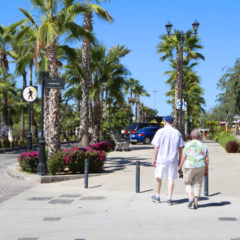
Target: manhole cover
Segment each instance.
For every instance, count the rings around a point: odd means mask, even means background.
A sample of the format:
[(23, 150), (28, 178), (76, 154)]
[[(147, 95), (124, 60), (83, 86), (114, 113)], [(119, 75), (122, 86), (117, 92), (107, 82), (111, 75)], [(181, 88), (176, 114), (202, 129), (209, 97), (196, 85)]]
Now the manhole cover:
[(49, 202), (51, 204), (69, 204), (73, 202), (74, 200), (60, 199), (56, 199)]

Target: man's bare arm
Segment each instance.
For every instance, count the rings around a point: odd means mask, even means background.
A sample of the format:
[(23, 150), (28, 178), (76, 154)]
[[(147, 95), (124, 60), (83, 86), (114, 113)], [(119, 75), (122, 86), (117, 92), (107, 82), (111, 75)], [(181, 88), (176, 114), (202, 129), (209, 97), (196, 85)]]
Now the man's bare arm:
[(178, 164), (179, 166), (182, 158), (182, 154), (183, 150), (182, 152), (183, 148), (181, 146), (179, 149), (178, 147), (179, 159), (179, 164)]
[(159, 149), (159, 147), (155, 146), (154, 149), (153, 160), (152, 164), (155, 168), (157, 161), (157, 157)]

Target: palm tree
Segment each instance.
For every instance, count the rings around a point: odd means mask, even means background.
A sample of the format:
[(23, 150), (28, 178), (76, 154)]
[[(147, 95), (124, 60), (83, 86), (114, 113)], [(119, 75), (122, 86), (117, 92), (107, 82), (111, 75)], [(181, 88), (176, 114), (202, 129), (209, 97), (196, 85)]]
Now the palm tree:
[(142, 119), (141, 112), (142, 112), (141, 105), (142, 107), (140, 100), (140, 96), (150, 96), (147, 92), (142, 85), (138, 84), (135, 88), (133, 92), (134, 92), (136, 105), (135, 108), (135, 117), (136, 121), (140, 121), (141, 117)]
[(135, 78), (131, 78), (127, 80), (125, 86), (125, 93), (129, 93), (128, 102), (129, 105), (130, 103), (130, 107), (133, 113), (133, 104), (136, 103), (136, 99), (134, 98), (133, 97), (134, 92), (136, 88), (139, 84), (139, 80), (133, 79)]
[[(119, 104), (124, 102), (122, 91), (122, 89), (125, 83), (125, 78), (128, 73), (124, 66), (120, 63), (120, 59), (125, 56), (131, 51), (124, 46), (116, 46), (112, 47), (108, 52), (104, 46), (97, 46), (92, 49), (91, 56), (91, 68), (93, 79), (92, 87), (90, 92), (90, 96), (92, 97), (94, 106), (92, 115), (93, 117), (93, 141), (98, 142), (100, 137), (101, 127), (101, 121), (103, 105), (104, 101), (106, 106), (111, 105), (116, 98)], [(109, 111), (109, 107), (104, 109)], [(105, 95), (105, 100), (103, 99)]]
[[(68, 39), (74, 37), (76, 38), (83, 37), (93, 40), (92, 35), (90, 34), (74, 22), (74, 18), (77, 14), (81, 14), (87, 11), (86, 7), (79, 3), (74, 3), (74, 0), (65, 0), (61, 6), (57, 0), (31, 0), (33, 6), (37, 8), (42, 15), (41, 18), (41, 25), (39, 26), (30, 13), (26, 10), (20, 9), (22, 12), (37, 31), (36, 48), (37, 53), (41, 48), (45, 51), (48, 62), (49, 77), (54, 78), (58, 76), (58, 69), (57, 50), (59, 39), (62, 36), (66, 33), (71, 33), (66, 38)], [(49, 150), (49, 156), (60, 148), (60, 89), (51, 89), (45, 92), (45, 135)]]
[[(12, 57), (11, 51), (11, 41), (14, 36), (17, 27), (25, 21), (23, 20), (6, 27), (0, 25), (0, 61), (1, 75), (3, 76), (2, 81), (5, 82), (6, 82), (7, 74), (9, 68), (9, 64), (8, 57)], [(4, 126), (8, 126), (8, 108), (7, 104), (8, 100), (7, 96), (7, 92), (3, 92), (3, 124)]]
[[(82, 67), (84, 72), (84, 76), (81, 83), (82, 89), (81, 115), (81, 121), (80, 126), (82, 130), (81, 143), (82, 146), (85, 147), (89, 145), (89, 138), (88, 134), (89, 126), (89, 118), (88, 120), (89, 112), (89, 93), (91, 81), (90, 54), (91, 56), (91, 42), (86, 38), (83, 39), (82, 54)], [(88, 8), (89, 12), (88, 10), (84, 15), (84, 26), (83, 24), (84, 29), (90, 32), (94, 31), (93, 30), (93, 15), (94, 13), (99, 17), (110, 22), (112, 22), (112, 18), (111, 17), (106, 10), (105, 10), (98, 5), (90, 3), (90, 0), (86, 0), (86, 4)], [(101, 0), (96, 0), (97, 4), (101, 2)]]
[[(189, 125), (188, 123), (190, 118), (192, 119), (196, 126), (197, 121), (199, 121), (201, 113), (205, 112), (204, 111), (202, 107), (205, 103), (205, 101), (202, 96), (203, 94), (203, 89), (199, 86), (200, 82), (200, 79), (196, 72), (192, 69), (198, 64), (196, 62), (192, 62), (189, 66), (189, 61), (185, 60), (184, 62), (183, 60), (183, 73), (184, 77), (183, 88), (183, 98), (184, 100), (187, 104), (187, 110), (185, 113), (185, 118), (187, 122), (187, 126)], [(170, 85), (171, 89), (165, 94), (170, 97), (172, 99), (167, 102), (170, 103), (174, 106), (175, 102), (174, 100), (175, 98), (175, 83), (176, 75), (177, 63), (175, 60), (171, 59), (171, 66), (172, 70), (166, 72), (163, 74), (167, 74), (170, 78), (165, 82)]]
[(174, 112), (174, 124), (176, 128), (178, 128), (179, 120), (179, 112), (176, 108), (177, 101), (180, 97), (180, 79), (181, 57), (181, 40), (183, 34), (185, 39), (183, 49), (183, 54), (185, 53), (187, 54), (182, 57), (190, 62), (191, 58), (195, 60), (200, 59), (204, 60), (204, 56), (198, 52), (195, 52), (199, 49), (204, 48), (199, 43), (200, 41), (198, 37), (192, 35), (192, 31), (188, 31), (185, 35), (183, 32), (179, 31), (175, 31), (173, 35), (169, 36), (165, 35), (161, 36), (161, 40), (157, 46), (157, 52), (161, 55), (162, 55), (159, 60), (164, 61), (167, 59), (174, 59), (174, 54), (176, 50), (176, 60), (177, 64), (176, 73), (176, 78), (174, 86), (175, 87)]

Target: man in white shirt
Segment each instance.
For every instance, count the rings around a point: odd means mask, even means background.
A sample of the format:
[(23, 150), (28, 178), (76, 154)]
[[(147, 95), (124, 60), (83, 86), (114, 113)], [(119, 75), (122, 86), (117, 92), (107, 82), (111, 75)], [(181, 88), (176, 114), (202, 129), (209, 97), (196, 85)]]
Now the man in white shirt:
[(173, 116), (167, 116), (163, 118), (164, 123), (164, 127), (158, 130), (153, 138), (152, 143), (154, 146), (154, 154), (152, 163), (155, 168), (156, 188), (156, 195), (151, 196), (154, 202), (160, 202), (160, 191), (164, 174), (166, 173), (168, 177), (168, 204), (172, 206), (172, 195), (174, 187), (174, 179), (178, 179), (178, 167), (182, 154), (182, 149), (184, 146), (184, 142), (180, 133), (178, 130), (172, 127), (173, 120)]

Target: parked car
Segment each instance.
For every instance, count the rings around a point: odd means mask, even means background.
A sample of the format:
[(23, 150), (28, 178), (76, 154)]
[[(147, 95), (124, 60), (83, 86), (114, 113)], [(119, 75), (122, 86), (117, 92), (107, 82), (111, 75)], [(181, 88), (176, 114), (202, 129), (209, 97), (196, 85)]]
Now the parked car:
[(126, 129), (122, 131), (122, 135), (123, 134), (125, 138), (129, 138), (129, 135), (133, 133), (135, 133), (140, 129), (147, 127), (154, 126), (154, 127), (158, 127), (162, 126), (162, 122), (161, 124), (157, 123), (143, 122), (133, 122), (135, 123), (131, 123)]
[(130, 134), (130, 141), (133, 145), (134, 144), (141, 142), (145, 144), (150, 144), (155, 134), (160, 127), (147, 127), (143, 128), (134, 133)]

